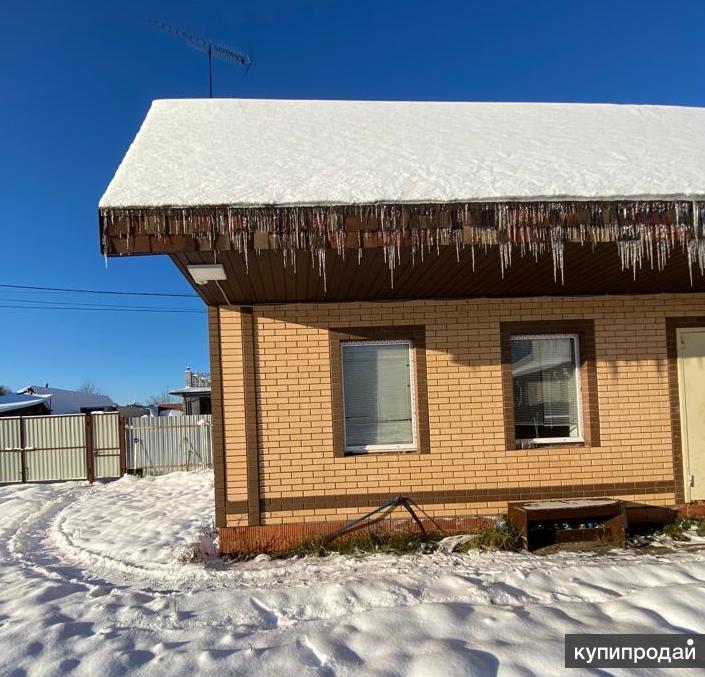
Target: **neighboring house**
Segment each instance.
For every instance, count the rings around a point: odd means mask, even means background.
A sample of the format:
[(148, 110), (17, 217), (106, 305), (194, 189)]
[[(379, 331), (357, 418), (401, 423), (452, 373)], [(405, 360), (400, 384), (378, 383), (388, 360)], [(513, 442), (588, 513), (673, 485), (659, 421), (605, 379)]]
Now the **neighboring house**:
[(151, 415), (148, 407), (137, 403), (131, 403), (133, 404), (118, 405), (117, 410), (122, 417), (128, 418), (132, 418)]
[(195, 372), (188, 367), (185, 372), (185, 387), (171, 391), (169, 394), (183, 397), (184, 413), (187, 415), (200, 415), (211, 414), (211, 377), (209, 373)]
[(47, 398), (48, 407), (52, 415), (85, 413), (101, 411), (117, 411), (117, 406), (108, 396), (81, 392), (49, 387), (42, 387), (32, 385), (19, 390), (18, 394), (34, 396), (41, 396)]
[(651, 106), (222, 100), (156, 101), (100, 203), (101, 243), (106, 255), (168, 254), (208, 305), (212, 382), (216, 517), (223, 552), (258, 544), (281, 545), (359, 517), (392, 496), (409, 495), (430, 515), (462, 529), (477, 516), (504, 513), (510, 500), (610, 495), (640, 504), (671, 506), (705, 497), (705, 345), (705, 238), (705, 109)]
[(0, 396), (0, 417), (15, 416), (45, 415), (50, 414), (49, 404), (50, 396), (46, 395), (31, 395), (13, 393)]
[(183, 415), (183, 403), (158, 403), (153, 405), (148, 405), (148, 415), (153, 417), (168, 416), (179, 416)]
[(130, 404), (116, 407), (120, 414), (126, 418), (131, 418), (147, 416), (147, 417), (170, 416), (179, 416), (183, 415), (183, 409), (184, 405), (181, 403), (159, 403), (150, 405)]

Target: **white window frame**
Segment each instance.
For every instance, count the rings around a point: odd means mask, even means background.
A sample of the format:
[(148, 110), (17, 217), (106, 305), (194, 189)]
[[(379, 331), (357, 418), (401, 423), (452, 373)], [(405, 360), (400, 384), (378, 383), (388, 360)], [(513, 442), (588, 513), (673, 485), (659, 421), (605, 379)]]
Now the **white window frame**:
[[(568, 338), (573, 339), (576, 376), (576, 390), (578, 409), (578, 435), (574, 437), (561, 437), (514, 439), (517, 447), (524, 445), (548, 445), (572, 443), (584, 443), (583, 408), (580, 361), (580, 338), (578, 333), (547, 333), (545, 334), (526, 334), (510, 336), (510, 355), (511, 353), (511, 340), (528, 340), (549, 339)], [(513, 396), (514, 378), (512, 364), (512, 406), (515, 407)], [(513, 410), (514, 417), (516, 430), (516, 411)]]
[[(405, 339), (399, 340), (370, 340), (340, 341), (340, 360), (343, 419), (343, 430), (344, 452), (351, 454), (361, 454), (371, 452), (385, 452), (414, 451), (418, 449), (417, 434), (417, 418), (415, 372), (415, 365), (413, 345), (413, 341)], [(345, 406), (345, 361), (343, 356), (344, 346), (359, 345), (390, 345), (393, 344), (402, 344), (408, 346), (409, 352), (410, 387), (412, 426), (412, 442), (408, 444), (348, 446), (347, 441)]]

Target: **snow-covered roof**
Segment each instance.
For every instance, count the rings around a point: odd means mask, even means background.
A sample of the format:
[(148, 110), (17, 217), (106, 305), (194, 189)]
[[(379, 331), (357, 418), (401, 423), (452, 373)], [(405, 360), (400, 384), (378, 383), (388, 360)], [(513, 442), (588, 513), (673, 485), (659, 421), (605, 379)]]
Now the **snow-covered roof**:
[(301, 205), (538, 200), (705, 198), (705, 109), (650, 105), (327, 101), (221, 99), (156, 100), (99, 204), (103, 208), (230, 205), (234, 206)]
[(11, 393), (0, 397), (0, 414), (8, 412), (32, 407), (38, 404), (46, 403), (48, 408), (51, 395), (29, 395), (18, 393)]
[(111, 409), (117, 407), (110, 397), (104, 395), (87, 393), (56, 388), (44, 387), (31, 385), (21, 389), (17, 394), (25, 394), (45, 396), (51, 396), (50, 408), (52, 414), (64, 414), (79, 413), (83, 410), (88, 409)]

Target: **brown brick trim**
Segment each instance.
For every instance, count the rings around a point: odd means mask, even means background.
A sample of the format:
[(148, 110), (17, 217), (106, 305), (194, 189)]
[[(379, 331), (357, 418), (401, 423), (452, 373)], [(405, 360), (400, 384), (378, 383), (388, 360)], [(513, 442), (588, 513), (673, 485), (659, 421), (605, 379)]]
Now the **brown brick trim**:
[(600, 446), (599, 406), (597, 380), (594, 320), (552, 320), (548, 321), (500, 322), (501, 366), (502, 376), (504, 421), (506, 445), (508, 450), (516, 449), (515, 436), (513, 391), (510, 346), (510, 336), (522, 334), (542, 334), (573, 333), (579, 336), (580, 369), (583, 411), (583, 429), (584, 443), (552, 445), (545, 445), (549, 448), (569, 446), (582, 446), (595, 447)]
[[(616, 494), (664, 494), (673, 492), (673, 482), (669, 480), (657, 481), (570, 485), (564, 485), (435, 491), (420, 491), (400, 492), (421, 504), (480, 503), (543, 499), (612, 496)], [(375, 493), (284, 497), (280, 498), (265, 498), (262, 503), (263, 510), (271, 512), (320, 509), (375, 507), (397, 494), (393, 492)], [(236, 506), (235, 502), (229, 502), (228, 509)]]
[[(336, 520), (266, 525), (255, 527), (243, 526), (219, 528), (219, 551), (224, 554), (230, 553), (235, 554), (270, 552), (274, 553), (290, 550), (297, 547), (307, 540), (329, 534), (346, 524), (347, 520)], [(496, 525), (499, 515), (493, 516), (441, 517), (431, 520), (422, 517), (421, 522), (428, 531), (433, 532), (440, 527), (444, 534), (471, 533)], [(410, 518), (388, 518), (374, 526), (375, 531), (391, 533), (418, 533), (418, 525)]]
[(225, 508), (228, 515), (239, 515), (248, 514), (248, 500), (239, 500), (237, 501), (227, 501)]
[(329, 331), (331, 397), (332, 407), (333, 448), (335, 457), (359, 455), (345, 453), (343, 413), (342, 374), (340, 359), (340, 341), (371, 340), (412, 340), (415, 370), (415, 388), (417, 423), (417, 446), (416, 453), (430, 453), (430, 429), (429, 424), (425, 325), (408, 325), (406, 326), (354, 327), (334, 328)]
[(248, 524), (255, 527), (261, 523), (260, 494), (259, 449), (257, 389), (257, 366), (256, 328), (252, 307), (241, 307), (241, 330), (243, 365), (246, 461), (247, 503)]
[(680, 505), (685, 502), (685, 488), (683, 472), (683, 443), (680, 416), (680, 405), (677, 358), (678, 358), (677, 329), (682, 328), (692, 328), (705, 327), (705, 317), (668, 317), (665, 321), (669, 393), (672, 439), (674, 488), (677, 501)]
[(226, 479), (224, 433), (224, 413), (222, 379), (221, 339), (221, 325), (219, 308), (214, 306), (208, 306), (209, 349), (212, 379), (211, 386), (212, 416), (212, 436), (215, 494), (215, 520), (216, 526), (221, 527), (225, 525), (226, 519), (225, 505), (226, 501)]

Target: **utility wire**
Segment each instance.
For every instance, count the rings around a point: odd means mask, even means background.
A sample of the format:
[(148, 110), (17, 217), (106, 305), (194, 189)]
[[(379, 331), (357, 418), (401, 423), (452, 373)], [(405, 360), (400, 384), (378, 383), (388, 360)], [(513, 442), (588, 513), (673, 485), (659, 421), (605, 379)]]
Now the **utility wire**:
[(51, 300), (27, 299), (5, 298), (0, 298), (0, 302), (19, 304), (41, 304), (44, 306), (81, 306), (89, 308), (117, 309), (130, 310), (163, 310), (193, 312), (202, 312), (198, 309), (180, 308), (173, 308), (158, 306), (134, 306), (122, 304), (110, 304), (70, 302), (55, 301)]
[(130, 292), (110, 290), (79, 289), (71, 288), (56, 288), (36, 286), (9, 284), (0, 284), (0, 288), (5, 288), (29, 290), (74, 293), (88, 294), (142, 296), (169, 297), (194, 298), (200, 298), (197, 294), (177, 293), (145, 292)]
[(131, 312), (154, 313), (180, 313), (201, 314), (206, 311), (200, 310), (187, 310), (165, 309), (147, 309), (131, 308), (127, 307), (119, 308), (85, 307), (41, 306), (12, 305), (0, 305), (0, 308), (18, 309), (25, 310), (47, 310), (101, 312)]

